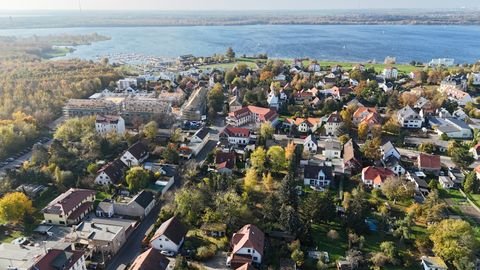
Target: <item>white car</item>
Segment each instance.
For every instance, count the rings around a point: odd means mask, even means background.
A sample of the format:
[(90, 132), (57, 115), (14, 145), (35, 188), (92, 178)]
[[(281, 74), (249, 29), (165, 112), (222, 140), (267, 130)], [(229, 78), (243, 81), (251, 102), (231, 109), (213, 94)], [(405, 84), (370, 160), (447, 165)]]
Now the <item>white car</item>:
[(161, 254), (167, 256), (167, 257), (171, 257), (175, 256), (175, 252), (171, 251), (164, 250), (160, 252)]

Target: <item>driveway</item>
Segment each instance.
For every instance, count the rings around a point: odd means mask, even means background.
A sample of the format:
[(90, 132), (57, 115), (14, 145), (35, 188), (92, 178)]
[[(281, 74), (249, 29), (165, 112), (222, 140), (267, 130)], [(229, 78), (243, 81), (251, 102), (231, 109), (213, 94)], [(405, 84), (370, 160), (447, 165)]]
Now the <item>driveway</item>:
[(206, 262), (200, 263), (197, 264), (201, 265), (204, 269), (211, 270), (225, 270), (229, 269), (226, 265), (227, 252), (218, 252), (213, 258)]
[(157, 204), (152, 210), (149, 214), (141, 223), (129, 237), (127, 241), (116, 255), (110, 261), (106, 269), (109, 270), (117, 270), (122, 265), (127, 265), (133, 262), (142, 251), (141, 244), (145, 234), (151, 225), (155, 223), (161, 208), (161, 204)]

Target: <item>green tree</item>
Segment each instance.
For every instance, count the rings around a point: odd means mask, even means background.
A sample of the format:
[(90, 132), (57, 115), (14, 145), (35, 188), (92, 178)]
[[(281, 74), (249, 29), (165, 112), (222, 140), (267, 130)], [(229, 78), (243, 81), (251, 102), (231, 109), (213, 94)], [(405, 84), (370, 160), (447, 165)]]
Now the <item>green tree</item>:
[(335, 217), (336, 209), (333, 198), (329, 192), (311, 192), (313, 193), (308, 193), (307, 197), (303, 200), (300, 206), (300, 211), (302, 219), (305, 224), (311, 224), (309, 223), (317, 224), (322, 222), (326, 222), (331, 220)]
[(207, 98), (208, 100), (208, 106), (214, 109), (216, 113), (221, 112), (222, 112), (225, 100), (225, 96), (223, 92), (223, 88), (221, 84), (220, 83), (216, 83), (212, 89), (210, 91)]
[(260, 137), (263, 143), (264, 142), (265, 144), (266, 140), (273, 138), (274, 130), (274, 129), (271, 123), (272, 122), (266, 122), (262, 123), (260, 127)]
[(126, 182), (130, 191), (137, 191), (147, 187), (150, 181), (150, 175), (148, 171), (140, 167), (133, 167), (128, 170), (128, 171), (126, 175)]
[(38, 165), (46, 165), (48, 162), (49, 156), (47, 148), (44, 146), (39, 144), (35, 144), (32, 149), (32, 153), (31, 160), (33, 164)]
[(0, 220), (6, 223), (10, 222), (13, 223), (17, 223), (21, 221), (25, 216), (33, 213), (34, 209), (32, 205), (32, 201), (23, 193), (19, 192), (12, 192), (14, 193), (9, 193), (0, 198)]
[(235, 80), (236, 76), (237, 76), (235, 72), (231, 70), (232, 71), (228, 71), (225, 73), (225, 77), (224, 80), (226, 85), (231, 85), (234, 80)]
[(172, 143), (169, 143), (162, 153), (162, 157), (164, 158), (167, 163), (171, 163), (174, 164), (178, 163), (179, 157), (178, 149), (177, 148), (176, 144)]
[(247, 205), (241, 196), (240, 196), (234, 191), (228, 191), (218, 195), (215, 199), (216, 213), (218, 213), (222, 222), (226, 223), (229, 227), (234, 226), (240, 226), (243, 220), (245, 220), (248, 215), (249, 211)]
[(233, 60), (235, 57), (235, 53), (232, 47), (229, 47), (227, 50), (225, 55), (229, 60)]
[(471, 172), (467, 174), (463, 183), (463, 186), (466, 193), (478, 193), (480, 188), (480, 182), (476, 175), (475, 171), (471, 171)]
[(174, 201), (175, 203), (176, 209), (175, 213), (180, 215), (186, 222), (190, 224), (195, 225), (200, 221), (204, 211), (206, 208), (206, 201), (212, 199), (206, 197), (204, 193), (198, 188), (184, 188), (179, 190), (175, 193), (175, 197)]
[(298, 205), (298, 197), (297, 193), (295, 180), (294, 176), (290, 173), (289, 172), (282, 180), (281, 185), (280, 183), (279, 195), (280, 201), (282, 205), (289, 205), (293, 207), (295, 209), (297, 209)]
[(250, 159), (251, 167), (255, 169), (259, 173), (263, 173), (265, 169), (266, 152), (263, 147), (257, 147), (252, 153), (250, 156)]
[(458, 264), (465, 259), (473, 260), (474, 254), (478, 247), (478, 243), (475, 236), (475, 232), (469, 223), (463, 220), (450, 219), (446, 219), (429, 229), (430, 235), (430, 239), (433, 243), (433, 252), (445, 260), (454, 264)]
[(144, 125), (142, 132), (146, 139), (152, 142), (153, 142), (157, 139), (156, 138), (158, 131), (158, 125), (155, 121), (151, 121)]
[(393, 117), (391, 117), (382, 127), (384, 132), (395, 135), (398, 135), (400, 132), (401, 128), (399, 124), (395, 118)]
[(436, 150), (436, 146), (432, 143), (426, 142), (428, 143), (423, 143), (418, 146), (418, 150), (425, 153), (433, 154)]
[(296, 263), (297, 266), (301, 266), (303, 265), (305, 261), (305, 257), (304, 252), (299, 249), (295, 249), (292, 253), (291, 256), (292, 260)]
[(474, 160), (472, 156), (465, 147), (461, 146), (461, 147), (456, 148), (451, 151), (451, 158), (454, 163), (458, 166), (462, 168), (467, 168)]
[(413, 197), (415, 191), (415, 187), (412, 181), (404, 181), (399, 177), (388, 177), (382, 185), (381, 188), (383, 194), (390, 200), (396, 202), (396, 200), (405, 200)]
[(365, 157), (371, 160), (378, 160), (381, 156), (380, 149), (381, 143), (380, 139), (376, 138), (375, 138), (371, 140), (367, 140), (361, 149), (364, 154)]
[(267, 152), (267, 156), (269, 161), (270, 167), (271, 168), (273, 172), (278, 172), (282, 171), (285, 167), (286, 163), (285, 155), (285, 151), (283, 147), (276, 145), (271, 147), (270, 147)]

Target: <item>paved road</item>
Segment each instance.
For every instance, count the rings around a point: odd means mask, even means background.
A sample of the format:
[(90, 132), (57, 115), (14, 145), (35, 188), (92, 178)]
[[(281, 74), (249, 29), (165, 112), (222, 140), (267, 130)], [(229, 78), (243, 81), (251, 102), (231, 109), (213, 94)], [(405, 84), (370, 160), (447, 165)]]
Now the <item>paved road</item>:
[(127, 265), (133, 262), (136, 258), (142, 251), (141, 246), (142, 241), (147, 231), (151, 225), (155, 223), (161, 208), (160, 204), (156, 205), (149, 214), (129, 237), (124, 245), (116, 255), (112, 259), (109, 263), (106, 269), (109, 270), (118, 270), (120, 265)]

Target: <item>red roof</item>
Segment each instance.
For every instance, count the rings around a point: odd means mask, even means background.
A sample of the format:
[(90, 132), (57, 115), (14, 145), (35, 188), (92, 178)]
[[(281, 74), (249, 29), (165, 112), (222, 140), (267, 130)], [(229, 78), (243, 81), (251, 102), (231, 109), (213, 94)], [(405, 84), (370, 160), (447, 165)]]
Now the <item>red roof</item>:
[(246, 106), (236, 111), (229, 113), (230, 118), (231, 117), (240, 118), (248, 116), (250, 114), (255, 114), (259, 116), (260, 121), (270, 121), (274, 120), (277, 116), (277, 112), (269, 108), (266, 108), (254, 106)]
[(132, 264), (130, 268), (130, 270), (166, 270), (169, 264), (169, 260), (157, 250), (151, 248), (139, 255)]
[(420, 153), (418, 157), (418, 165), (420, 169), (433, 169), (437, 170), (441, 169), (441, 163), (440, 156), (436, 155), (432, 155), (421, 153)]
[(225, 168), (232, 169), (234, 168), (236, 158), (235, 153), (231, 152), (225, 153), (227, 152), (217, 151), (215, 159), (215, 162), (217, 166), (217, 169)]
[(362, 117), (363, 114), (367, 112), (370, 113), (377, 112), (376, 108), (370, 107), (360, 107), (354, 112), (353, 117), (356, 118)]
[(46, 254), (36, 262), (33, 268), (35, 269), (46, 270), (69, 269), (73, 267), (82, 257), (85, 254), (81, 251), (68, 251), (57, 249), (50, 249), (47, 254)]
[(92, 190), (82, 189), (76, 189), (72, 188), (60, 195), (51, 202), (43, 210), (44, 213), (54, 214), (61, 215), (66, 215), (76, 207), (81, 206), (84, 200), (91, 196), (95, 196), (96, 192)]
[(378, 167), (370, 166), (363, 168), (362, 173), (362, 177), (364, 181), (368, 180), (372, 181), (375, 185), (380, 185), (384, 182), (387, 177), (391, 176), (395, 175), (394, 174), (390, 169)]
[(249, 137), (250, 133), (250, 130), (246, 128), (236, 127), (234, 127), (229, 125), (227, 126), (226, 126), (222, 132), (222, 134), (225, 134), (229, 136), (230, 137)]
[(264, 250), (264, 233), (257, 227), (255, 225), (247, 224), (238, 231), (238, 232), (234, 234), (231, 241), (231, 245), (233, 249), (231, 254), (234, 254), (242, 248), (251, 248), (256, 250), (262, 257)]
[(342, 118), (338, 112), (336, 111), (332, 113), (331, 113), (326, 122), (329, 123), (340, 123), (342, 122)]

